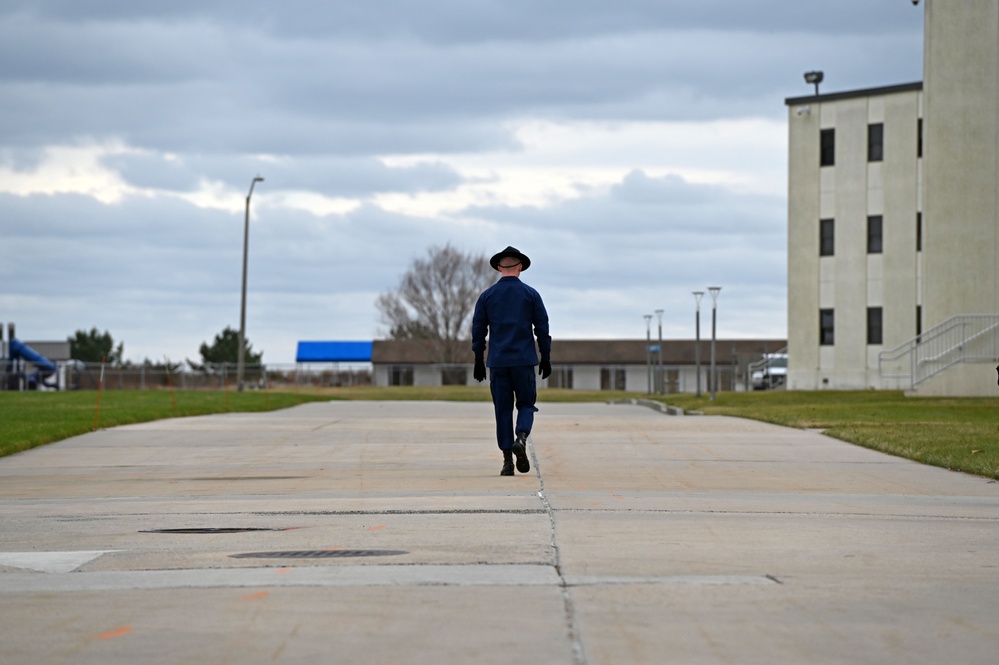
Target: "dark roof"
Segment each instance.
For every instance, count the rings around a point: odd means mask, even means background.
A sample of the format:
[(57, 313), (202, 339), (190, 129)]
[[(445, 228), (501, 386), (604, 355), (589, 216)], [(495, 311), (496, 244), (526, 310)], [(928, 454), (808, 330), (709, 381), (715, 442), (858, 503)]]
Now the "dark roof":
[[(430, 340), (377, 340), (373, 342), (372, 362), (378, 364), (424, 364), (436, 362), (432, 359), (440, 357), (440, 347)], [(456, 361), (460, 364), (473, 364), (474, 356), (471, 350), (471, 341), (456, 343)]]
[[(553, 342), (552, 364), (566, 364), (633, 365), (646, 363), (646, 340), (557, 340)], [(775, 352), (787, 345), (787, 341), (783, 339), (751, 340), (727, 340), (717, 339), (716, 344), (716, 358), (729, 363), (734, 356), (757, 356), (765, 352)], [(662, 342), (662, 363), (673, 365), (696, 363), (696, 340), (667, 339)], [(702, 362), (709, 361), (711, 340), (702, 338), (700, 342)], [(658, 340), (652, 339), (651, 347), (658, 347)]]
[[(646, 340), (562, 340), (554, 339), (552, 347), (552, 361), (554, 365), (640, 365), (646, 363)], [(372, 362), (376, 364), (393, 364), (402, 365), (431, 363), (434, 356), (432, 342), (424, 340), (378, 340), (373, 343)], [(716, 360), (729, 364), (735, 355), (742, 359), (758, 356), (766, 352), (776, 352), (787, 346), (787, 339), (749, 339), (723, 340), (716, 340)], [(696, 363), (695, 340), (663, 340), (663, 363), (672, 365)], [(701, 338), (701, 363), (709, 362), (711, 340)], [(474, 359), (469, 343), (465, 343), (458, 363), (471, 364)], [(652, 347), (658, 346), (657, 340), (652, 340)]]
[(372, 360), (372, 342), (368, 341), (299, 341), (296, 356), (296, 362), (367, 362)]
[(71, 346), (69, 341), (27, 341), (22, 343), (46, 359), (54, 362), (71, 360)]
[(811, 103), (816, 103), (854, 98), (867, 97), (923, 90), (923, 82), (913, 82), (904, 84), (847, 91), (825, 94), (785, 98), (785, 104), (789, 106)]

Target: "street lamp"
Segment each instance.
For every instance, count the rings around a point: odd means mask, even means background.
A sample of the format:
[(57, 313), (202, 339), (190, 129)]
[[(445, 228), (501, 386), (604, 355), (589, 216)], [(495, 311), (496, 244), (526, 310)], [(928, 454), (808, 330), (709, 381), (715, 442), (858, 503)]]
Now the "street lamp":
[(658, 318), (658, 356), (657, 379), (656, 385), (658, 394), (663, 394), (664, 390), (663, 363), (662, 334), (662, 316), (665, 310), (661, 309), (658, 309), (654, 311)]
[(642, 315), (646, 322), (647, 326), (646, 361), (647, 359), (647, 394), (652, 394), (652, 376), (651, 353), (651, 330), (650, 323), (652, 318), (652, 314)]
[(815, 95), (819, 96), (819, 85), (823, 80), (825, 74), (821, 71), (811, 71), (804, 74), (804, 79), (806, 83), (813, 84), (815, 87)]
[(250, 209), (250, 202), (254, 187), (257, 182), (263, 182), (264, 178), (257, 176), (251, 182), (249, 192), (246, 198), (244, 232), (242, 275), (241, 307), (238, 345), (237, 378), (238, 391), (244, 391), (244, 356), (245, 334), (247, 276), (249, 219)]
[(695, 322), (696, 337), (695, 348), (696, 382), (696, 396), (701, 397), (701, 377), (700, 336), (700, 302), (704, 294), (704, 291), (694, 291), (695, 303), (696, 307)]
[(710, 399), (714, 401), (717, 388), (716, 359), (716, 320), (717, 298), (722, 287), (707, 287), (712, 297), (712, 338), (710, 354), (710, 362), (711, 368), (709, 380), (710, 386)]

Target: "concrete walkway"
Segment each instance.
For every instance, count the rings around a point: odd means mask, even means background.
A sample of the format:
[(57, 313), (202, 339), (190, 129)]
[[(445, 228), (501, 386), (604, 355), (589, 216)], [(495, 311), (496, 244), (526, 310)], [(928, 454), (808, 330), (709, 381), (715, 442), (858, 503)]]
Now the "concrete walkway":
[(501, 478), (489, 403), (314, 403), (270, 414), (235, 414), (172, 420), (101, 431), (0, 460), (0, 664), (79, 663), (372, 663), (481, 664), (760, 663), (985, 664), (999, 661), (999, 484), (879, 454), (811, 433), (731, 418), (668, 416), (640, 406), (542, 403), (531, 445), (532, 473)]

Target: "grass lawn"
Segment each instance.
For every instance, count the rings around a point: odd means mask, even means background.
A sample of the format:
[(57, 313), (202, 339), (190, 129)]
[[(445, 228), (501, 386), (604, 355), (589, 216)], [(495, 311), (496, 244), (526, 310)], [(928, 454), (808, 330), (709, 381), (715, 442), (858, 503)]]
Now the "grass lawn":
[[(906, 398), (901, 392), (883, 391), (768, 392), (718, 393), (715, 401), (688, 395), (667, 395), (656, 399), (671, 405), (708, 414), (744, 417), (797, 428), (823, 429), (828, 436), (932, 465), (999, 479), (999, 398)], [(97, 427), (103, 428), (158, 419), (232, 411), (263, 411), (284, 408), (309, 401), (334, 400), (489, 401), (488, 387), (475, 385), (432, 388), (398, 387), (369, 387), (275, 391), (107, 391), (102, 394)], [(92, 431), (97, 413), (97, 392), (91, 391), (53, 393), (24, 393), (0, 392), (0, 456)], [(546, 389), (539, 392), (539, 402), (604, 402), (626, 398), (644, 398), (645, 394)]]

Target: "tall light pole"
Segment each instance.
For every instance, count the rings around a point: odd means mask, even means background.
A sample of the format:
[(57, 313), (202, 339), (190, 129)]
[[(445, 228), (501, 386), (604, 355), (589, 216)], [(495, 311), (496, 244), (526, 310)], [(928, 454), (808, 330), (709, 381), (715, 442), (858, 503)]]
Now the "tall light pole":
[(643, 315), (647, 325), (646, 361), (647, 359), (647, 378), (648, 382), (647, 387), (647, 394), (652, 394), (652, 376), (651, 353), (651, 330), (650, 323), (652, 318), (651, 314)]
[(654, 311), (658, 318), (658, 356), (657, 379), (656, 385), (658, 394), (663, 394), (664, 390), (663, 361), (662, 334), (662, 316), (665, 310), (661, 309), (658, 309)]
[(700, 345), (700, 302), (704, 294), (703, 290), (691, 292), (695, 298), (696, 311), (695, 318), (695, 329), (696, 333), (695, 352), (696, 378), (696, 396), (701, 397), (701, 368)]
[(247, 281), (248, 249), (249, 216), (250, 212), (250, 202), (254, 187), (257, 182), (263, 182), (264, 178), (257, 176), (251, 181), (249, 192), (246, 198), (244, 232), (242, 272), (241, 307), (238, 343), (237, 378), (238, 391), (244, 391), (244, 357), (245, 335), (246, 305)]
[(714, 401), (717, 388), (716, 359), (716, 321), (717, 299), (721, 287), (713, 286), (715, 287), (707, 287), (712, 297), (712, 338), (710, 354), (710, 358), (711, 370), (709, 379), (710, 387), (710, 399)]

